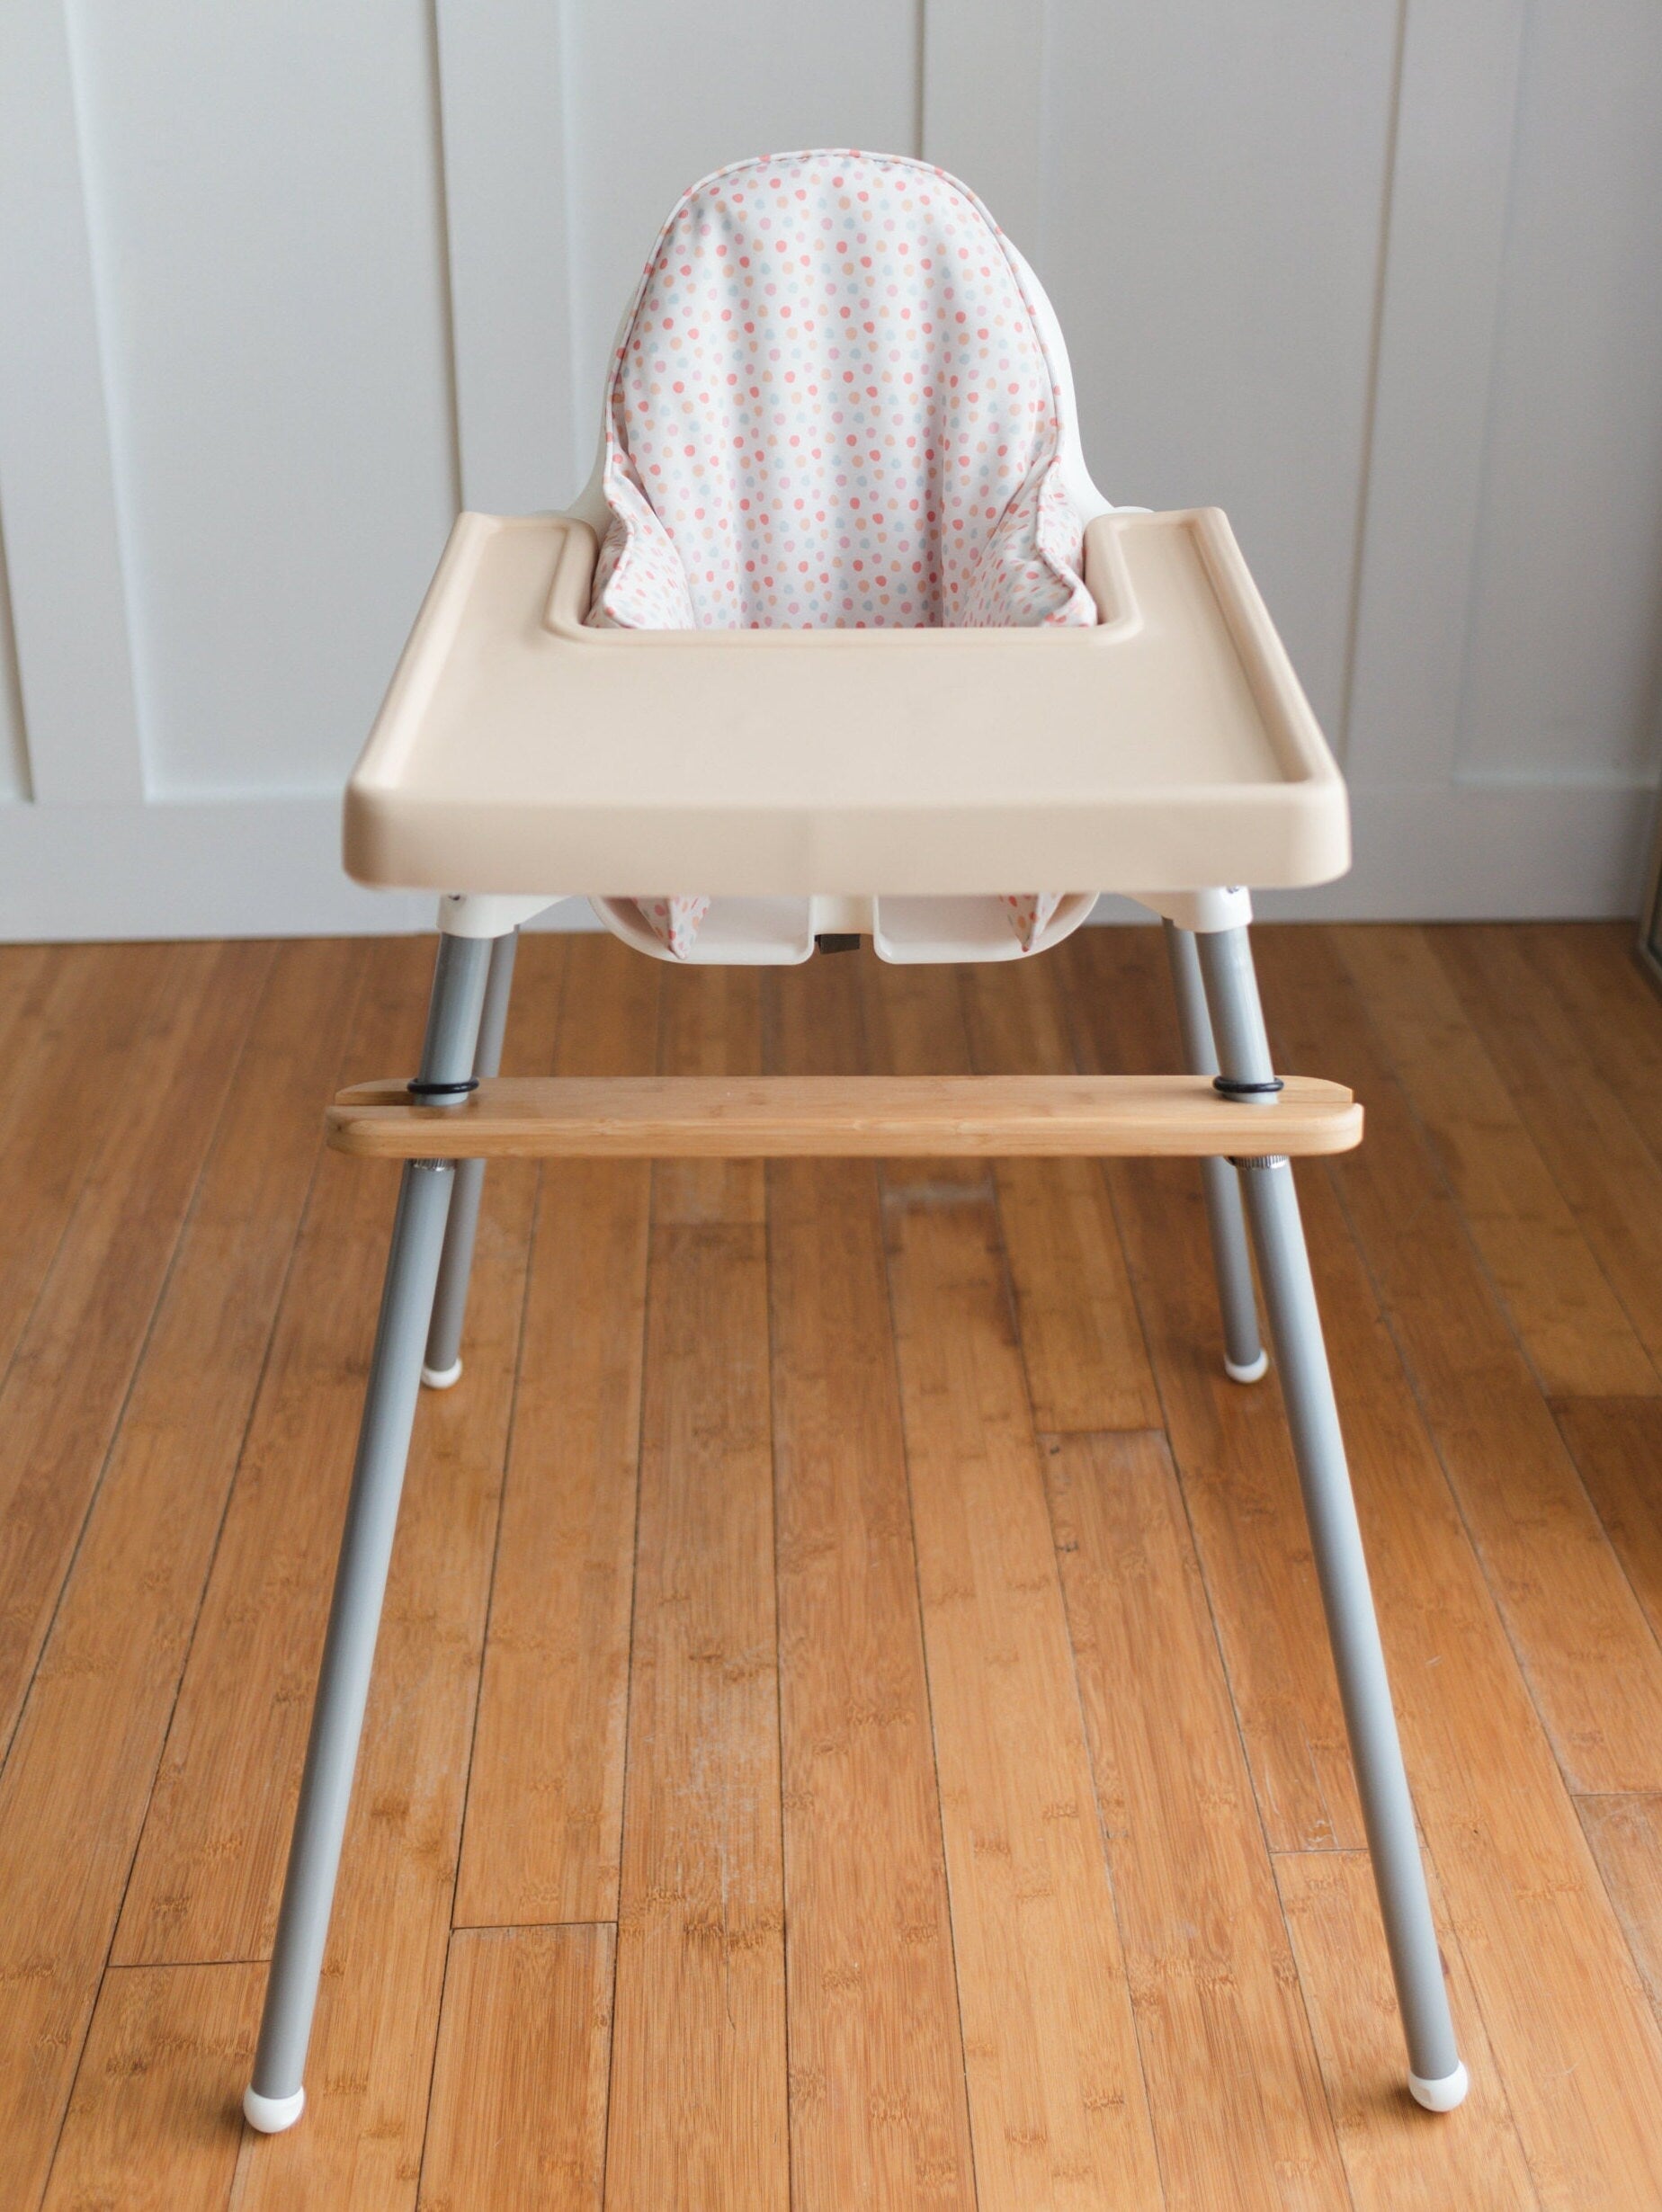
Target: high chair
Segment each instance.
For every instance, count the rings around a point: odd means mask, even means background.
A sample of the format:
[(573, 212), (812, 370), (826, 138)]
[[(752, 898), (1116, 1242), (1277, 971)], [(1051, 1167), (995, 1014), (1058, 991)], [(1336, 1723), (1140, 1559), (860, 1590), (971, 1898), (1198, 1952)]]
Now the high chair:
[[(824, 151), (740, 163), (692, 189), (660, 233), (617, 343), (596, 475), (568, 514), (460, 517), (345, 798), (345, 865), (362, 883), (440, 891), (438, 962), (418, 1075), (345, 1091), (327, 1115), (334, 1146), (405, 1164), (322, 1668), (246, 2117), (268, 2133), (299, 2119), (302, 2075), (418, 1389), (456, 1385), (481, 1178), (489, 1157), (1181, 1154), (1202, 1161), (1217, 1267), (1227, 1373), (1244, 1385), (1264, 1373), (1246, 1228), (1250, 1227), (1304, 1498), (1406, 2034), (1412, 2095), (1440, 2112), (1465, 2095), (1290, 1163), (1356, 1145), (1362, 1110), (1339, 1085), (1274, 1074), (1254, 977), (1246, 888), (1327, 881), (1349, 864), (1345, 787), (1221, 513), (1113, 509), (1085, 471), (1062, 335), (1037, 280), (972, 195), (943, 173), (914, 161)], [(496, 1075), (519, 925), (573, 892), (648, 958), (788, 964), (855, 933), (891, 962), (1031, 958), (1079, 926), (1100, 890), (1130, 893), (1163, 919), (1190, 1074), (1155, 1077), (503, 1079)]]

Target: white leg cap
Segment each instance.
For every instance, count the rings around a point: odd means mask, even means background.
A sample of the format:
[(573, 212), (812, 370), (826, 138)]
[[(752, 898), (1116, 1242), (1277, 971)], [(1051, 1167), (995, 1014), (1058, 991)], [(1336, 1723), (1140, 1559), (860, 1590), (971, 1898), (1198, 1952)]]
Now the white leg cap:
[(1453, 2073), (1439, 2079), (1426, 2080), (1409, 2072), (1408, 2082), (1411, 2094), (1419, 2105), (1429, 2111), (1443, 2113), (1454, 2109), (1464, 2101), (1469, 2090), (1469, 2073), (1463, 2063), (1458, 2063)]
[(1268, 1350), (1261, 1349), (1255, 1361), (1246, 1365), (1237, 1364), (1225, 1356), (1223, 1363), (1227, 1374), (1230, 1379), (1239, 1384), (1248, 1385), (1258, 1382), (1267, 1371), (1269, 1363)]
[(451, 1367), (444, 1369), (433, 1369), (424, 1363), (421, 1372), (423, 1384), (431, 1388), (441, 1390), (449, 1389), (458, 1382), (463, 1371), (463, 1360), (459, 1357)]
[(250, 2126), (261, 2133), (270, 2135), (282, 2132), (292, 2127), (300, 2118), (305, 2105), (305, 2092), (303, 2086), (287, 2097), (273, 2098), (262, 2095), (250, 2085), (246, 2091), (243, 2101), (244, 2116)]

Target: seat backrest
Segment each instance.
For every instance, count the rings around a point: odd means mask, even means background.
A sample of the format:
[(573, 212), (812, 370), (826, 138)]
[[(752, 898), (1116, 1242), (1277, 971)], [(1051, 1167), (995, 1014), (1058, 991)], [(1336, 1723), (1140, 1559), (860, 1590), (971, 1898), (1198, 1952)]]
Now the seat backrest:
[(1025, 268), (973, 193), (943, 172), (909, 158), (809, 151), (748, 161), (719, 172), (684, 194), (660, 234), (625, 322), (608, 391), (603, 486), (607, 520), (591, 619), (639, 628), (930, 627), (1092, 622), (1095, 608), (1079, 575), (1082, 520), (1062, 459), (1064, 364), (1054, 361)]

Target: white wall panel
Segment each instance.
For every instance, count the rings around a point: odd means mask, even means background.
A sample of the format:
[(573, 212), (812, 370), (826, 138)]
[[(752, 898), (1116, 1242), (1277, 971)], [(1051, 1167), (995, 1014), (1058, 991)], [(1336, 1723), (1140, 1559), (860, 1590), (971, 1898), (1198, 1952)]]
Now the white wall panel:
[(93, 278), (71, 37), (60, 0), (6, 0), (0, 7), (0, 493), (4, 493), (13, 632), (28, 721), (33, 798), (46, 804), (142, 800), (143, 782), (129, 639), (130, 575), (119, 530), (111, 447), (109, 393)]
[(0, 20), (0, 935), (422, 926), (428, 900), (360, 894), (338, 874), (335, 795), (374, 709), (458, 501), (509, 511), (561, 504), (587, 475), (615, 319), (674, 197), (702, 172), (752, 153), (820, 143), (921, 153), (967, 176), (1041, 270), (1069, 334), (1092, 466), (1112, 498), (1227, 506), (1354, 786), (1358, 865), (1342, 886), (1265, 905), (1282, 912), (1394, 915), (1612, 913), (1633, 899), (1662, 739), (1662, 9), (1644, 0), (3, 0)]
[(593, 405), (576, 405), (567, 167), (567, 69), (559, 9), (553, 0), (498, 0), (487, 9), (472, 0), (436, 0), (462, 504), (493, 513), (530, 513), (567, 504), (585, 477), (597, 435)]
[(1397, 0), (1194, 0), (1175, 8), (1138, 0), (1051, 0), (1039, 264), (1073, 349), (1086, 448), (1096, 479), (1112, 500), (1159, 506), (1207, 503), (1226, 506), (1326, 730), (1340, 739), (1388, 167), (1397, 31)]
[(1653, 769), (1662, 657), (1662, 10), (1656, 0), (1536, 0), (1525, 42), (1469, 645), (1460, 765), (1463, 776), (1631, 781)]
[(1521, 58), (1529, 0), (1468, 0), (1458, 8), (1407, 0), (1398, 74), (1398, 120), (1390, 178), (1346, 739), (1347, 767), (1356, 785), (1447, 795), (1457, 754), (1502, 281)]
[(337, 783), (352, 763), (448, 528), (454, 486), (433, 53), (427, 13), (407, 0), (263, 0), (227, 8), (207, 0), (74, 0), (75, 52), (147, 777), (157, 795), (245, 793)]
[(4, 517), (0, 514), (0, 801), (27, 798), (30, 789), (28, 761), (8, 577), (4, 556)]
[(620, 317), (658, 228), (680, 192), (710, 170), (751, 155), (823, 145), (914, 152), (917, 109), (917, 22), (911, 0), (730, 0), (719, 6), (688, 6), (684, 0), (565, 0), (577, 402), (588, 447), (597, 431), (606, 361)]

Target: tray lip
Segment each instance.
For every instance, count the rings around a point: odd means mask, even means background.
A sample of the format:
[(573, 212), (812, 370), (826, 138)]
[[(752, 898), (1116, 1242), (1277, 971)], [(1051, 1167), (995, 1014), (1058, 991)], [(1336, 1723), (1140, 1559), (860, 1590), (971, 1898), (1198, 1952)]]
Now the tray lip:
[[(1143, 520), (1141, 510), (1123, 510), (1095, 518), (1085, 529), (1085, 578), (1101, 618), (1094, 626), (1037, 625), (1006, 629), (989, 627), (784, 627), (744, 629), (634, 629), (586, 622), (598, 544), (593, 527), (580, 518), (563, 514), (530, 518), (483, 517), (498, 527), (519, 522), (538, 522), (564, 528), (541, 625), (549, 635), (587, 650), (741, 652), (871, 648), (888, 653), (971, 647), (978, 650), (1043, 647), (1103, 651), (1139, 633), (1143, 620), (1131, 593), (1120, 532), (1110, 526), (1117, 520)], [(1157, 520), (1202, 526), (1209, 516), (1229, 528), (1220, 509), (1188, 509), (1163, 513)]]
[[(442, 854), (447, 820), (473, 817), (456, 842), (470, 850), (469, 890), (503, 889), (508, 870), (519, 877), (529, 851), (523, 835), (507, 835), (495, 863), (481, 867), (488, 822), (523, 810), (545, 825), (549, 877), (571, 893), (616, 892), (615, 870), (572, 867), (585, 843), (615, 846), (621, 800), (532, 790), (518, 802), (494, 792), (435, 790), (415, 779), (428, 711), (466, 620), (481, 560), (500, 532), (533, 532), (559, 540), (552, 552), (568, 593), (591, 572), (595, 534), (580, 518), (559, 513), (499, 517), (469, 511), (459, 515), (344, 794), (344, 860), (356, 880), (380, 887), (458, 888), (458, 878)], [(1018, 809), (1069, 807), (1077, 829), (1101, 823), (1101, 888), (1124, 890), (1130, 872), (1119, 830), (1168, 812), (1191, 819), (1220, 806), (1247, 823), (1284, 817), (1287, 852), (1272, 852), (1255, 833), (1225, 874), (1267, 887), (1331, 881), (1351, 864), (1346, 786), (1220, 508), (1165, 511), (1113, 510), (1087, 527), (1093, 585), (1112, 607), (1134, 605), (1121, 542), (1131, 533), (1176, 526), (1189, 532), (1275, 763), (1267, 778), (1147, 781), (1077, 799), (1044, 789), (1023, 794)], [(543, 639), (551, 685), (572, 653), (602, 652), (581, 664), (597, 672), (610, 652), (696, 653), (708, 671), (714, 653), (836, 650), (848, 656), (940, 650), (1101, 652), (1130, 641), (1143, 618), (1087, 629), (638, 632), (589, 628), (549, 631), (543, 620), (553, 589), (523, 607), (521, 643)], [(627, 807), (632, 832), (657, 848), (671, 824), (696, 841), (711, 817), (752, 819), (759, 836), (801, 847), (888, 838), (915, 823), (932, 843), (952, 838), (953, 819), (975, 840), (1012, 812), (1008, 791), (978, 798), (957, 789), (940, 800), (847, 794), (824, 804), (787, 793), (700, 802), (694, 794), (657, 805), (647, 792)], [(978, 888), (950, 869), (925, 868), (902, 884), (869, 881), (835, 864), (817, 891), (952, 896)], [(755, 879), (710, 881), (717, 895), (803, 895), (795, 861), (782, 844)], [(826, 663), (800, 660), (803, 675)]]

